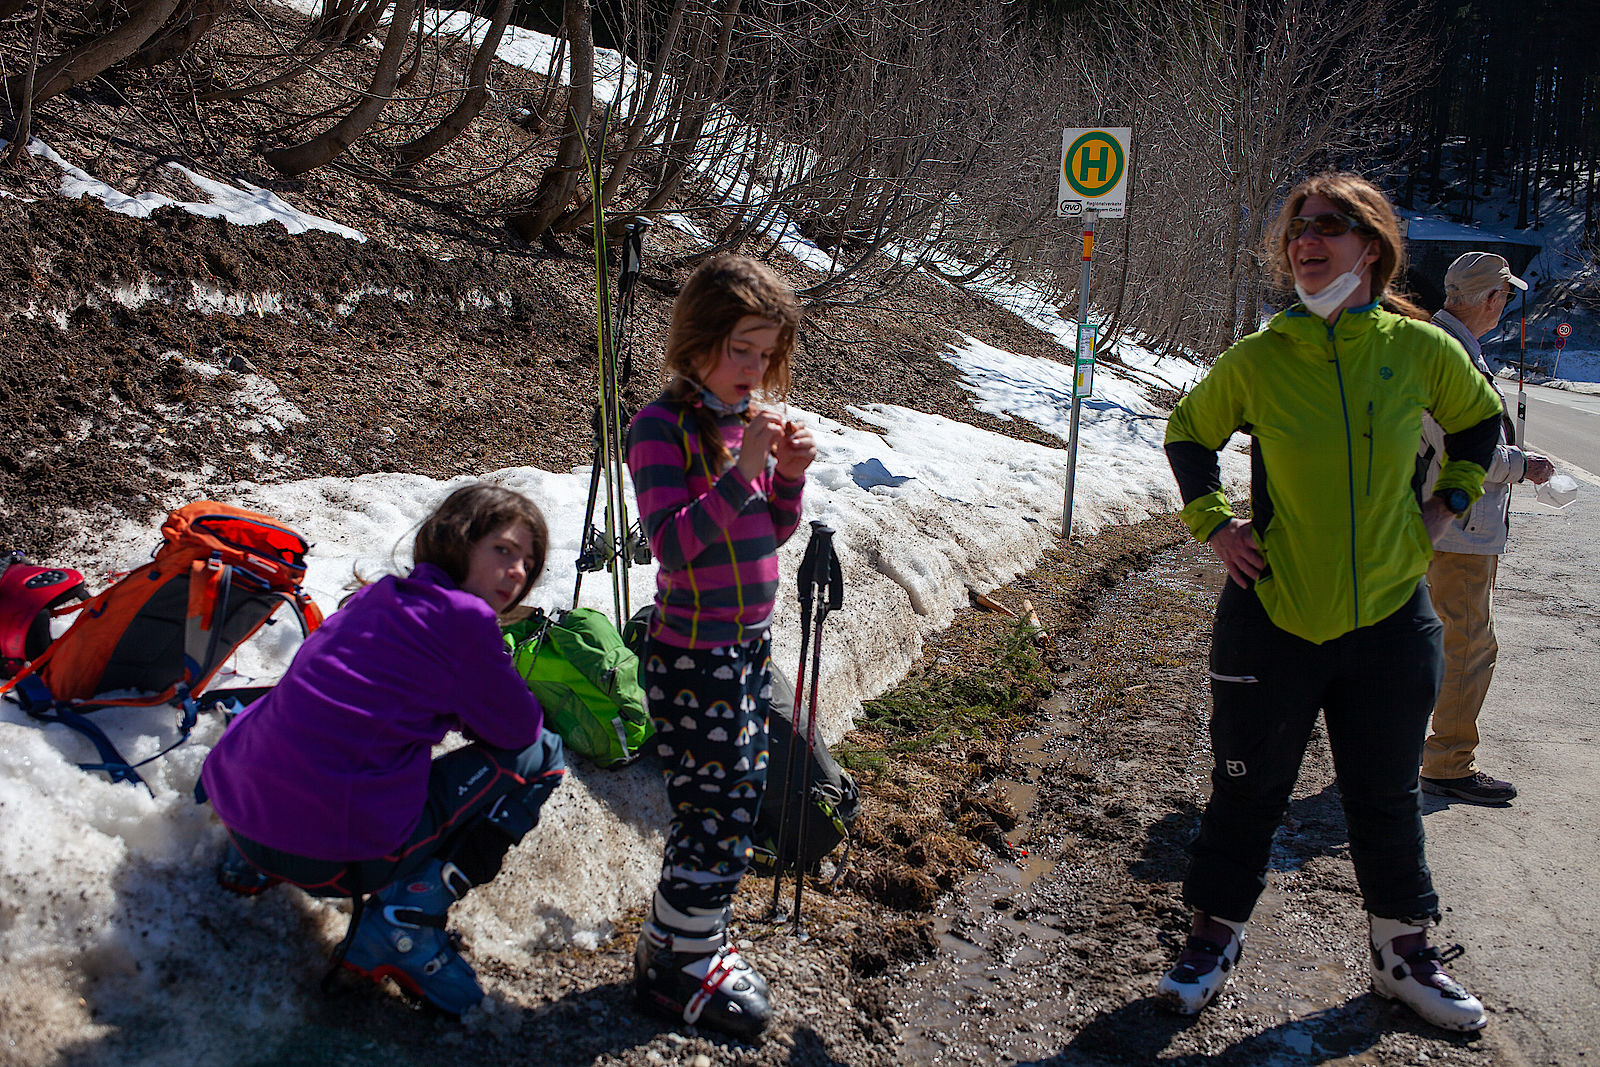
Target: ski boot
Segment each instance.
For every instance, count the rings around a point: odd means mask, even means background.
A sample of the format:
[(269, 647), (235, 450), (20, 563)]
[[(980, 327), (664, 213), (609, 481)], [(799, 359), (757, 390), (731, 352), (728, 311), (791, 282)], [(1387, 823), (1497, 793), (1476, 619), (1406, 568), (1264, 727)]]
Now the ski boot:
[(701, 939), (693, 939), (693, 947), (680, 944), (689, 939), (675, 938), (651, 921), (645, 922), (636, 945), (634, 986), (637, 999), (660, 1013), (689, 1024), (715, 1029), (742, 1039), (754, 1039), (762, 1032), (771, 1015), (767, 983), (719, 932), (720, 945), (708, 948)]
[(1242, 951), (1242, 932), (1245, 925), (1196, 912), (1193, 928), (1176, 963), (1160, 980), (1157, 995), (1163, 1004), (1179, 1014), (1194, 1016), (1210, 1003), (1230, 979)]
[(230, 837), (216, 868), (216, 879), (219, 886), (227, 891), (246, 897), (255, 896), (280, 883), (281, 879), (261, 871), (249, 862)]
[(447, 879), (446, 873), (456, 877), (456, 870), (435, 859), (426, 868), (381, 890), (368, 901), (343, 961), (344, 967), (378, 983), (386, 976), (448, 1015), (459, 1016), (484, 998), (472, 969), (455, 950), (445, 929), (447, 909), (468, 887), (464, 878)]
[(1369, 914), (1373, 991), (1385, 999), (1399, 1000), (1427, 1022), (1445, 1029), (1470, 1032), (1482, 1029), (1487, 1021), (1482, 1004), (1443, 969), (1441, 964), (1460, 956), (1464, 951), (1459, 944), (1443, 952), (1427, 944), (1427, 925), (1382, 918)]

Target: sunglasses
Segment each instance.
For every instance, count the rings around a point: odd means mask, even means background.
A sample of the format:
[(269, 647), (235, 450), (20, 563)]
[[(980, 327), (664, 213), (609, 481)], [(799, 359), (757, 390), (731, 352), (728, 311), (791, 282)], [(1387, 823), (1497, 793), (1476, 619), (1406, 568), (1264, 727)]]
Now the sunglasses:
[(1295, 216), (1289, 220), (1285, 232), (1287, 240), (1292, 241), (1300, 237), (1308, 228), (1318, 235), (1324, 237), (1334, 237), (1343, 235), (1354, 229), (1366, 232), (1371, 232), (1366, 226), (1350, 216), (1341, 212), (1329, 212), (1310, 216)]

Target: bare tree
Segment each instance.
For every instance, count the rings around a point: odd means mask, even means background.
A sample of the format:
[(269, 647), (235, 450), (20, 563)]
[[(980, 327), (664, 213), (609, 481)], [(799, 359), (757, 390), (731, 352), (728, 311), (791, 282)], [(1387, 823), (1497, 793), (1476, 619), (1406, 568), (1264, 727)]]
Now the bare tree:
[(460, 136), (481, 112), (488, 98), (488, 73), (513, 8), (514, 0), (498, 0), (488, 28), (475, 53), (467, 75), (467, 89), (461, 95), (455, 107), (429, 131), (395, 149), (401, 168), (409, 167), (435, 154)]
[(395, 87), (400, 65), (406, 53), (410, 26), (416, 13), (418, 0), (393, 0), (388, 32), (370, 85), (343, 117), (330, 128), (299, 144), (266, 153), (265, 160), (281, 173), (291, 176), (299, 175), (323, 165), (342, 154), (376, 122)]
[(646, 211), (658, 210), (677, 194), (694, 161), (697, 147), (711, 117), (714, 103), (720, 96), (727, 73), (735, 26), (742, 0), (720, 0), (715, 40), (710, 56), (694, 65), (689, 74), (694, 84), (693, 97), (687, 98), (667, 146), (668, 159), (661, 178), (640, 209)]
[(683, 25), (689, 0), (674, 0), (670, 13), (655, 54), (655, 61), (646, 81), (642, 101), (634, 114), (629, 116), (623, 146), (614, 159), (602, 189), (603, 202), (608, 203), (614, 199), (646, 136), (653, 123), (666, 77), (665, 72), (669, 65)]
[(29, 159), (27, 150), (31, 135), (34, 88), (46, 6), (40, 1), (35, 12), (28, 59), (28, 70), (10, 142), (4, 155), (0, 160), (0, 165), (15, 167)]
[(545, 170), (529, 207), (509, 217), (507, 222), (521, 237), (530, 241), (542, 238), (564, 211), (572, 198), (592, 152), (600, 153), (602, 146), (589, 147), (586, 133), (592, 115), (594, 94), (594, 51), (592, 33), (592, 15), (589, 0), (565, 0), (564, 23), (571, 55), (568, 103), (568, 125), (558, 147), (554, 162)]
[(30, 106), (34, 106), (102, 73), (133, 54), (164, 26), (182, 0), (132, 0), (127, 9), (127, 17), (103, 32), (95, 33), (82, 43), (40, 66), (37, 71), (13, 75), (4, 80), (4, 92), (8, 103), (15, 109), (31, 91)]
[(153, 67), (172, 62), (188, 52), (210, 31), (232, 0), (181, 0), (178, 8), (163, 27), (159, 30), (132, 56), (121, 64), (121, 69), (127, 70)]

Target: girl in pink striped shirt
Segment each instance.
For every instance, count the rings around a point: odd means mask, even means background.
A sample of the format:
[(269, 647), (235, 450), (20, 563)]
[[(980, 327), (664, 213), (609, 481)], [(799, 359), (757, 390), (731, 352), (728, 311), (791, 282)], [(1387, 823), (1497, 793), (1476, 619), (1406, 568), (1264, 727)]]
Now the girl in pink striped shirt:
[(777, 589), (777, 550), (798, 527), (805, 472), (817, 453), (811, 432), (753, 401), (753, 396), (786, 394), (799, 311), (793, 290), (766, 266), (746, 257), (723, 254), (694, 271), (675, 303), (664, 363), (671, 380), (662, 396), (639, 412), (629, 427), (627, 456), (645, 532), (659, 564), (655, 610), (644, 658), (649, 703), (674, 819), (668, 831), (662, 875), (635, 951), (635, 989), (642, 1002), (677, 1018), (752, 1038), (770, 1016), (766, 983), (726, 939), (730, 902), (750, 861), (749, 833), (764, 794), (768, 758), (767, 725), (771, 680), (768, 631)]

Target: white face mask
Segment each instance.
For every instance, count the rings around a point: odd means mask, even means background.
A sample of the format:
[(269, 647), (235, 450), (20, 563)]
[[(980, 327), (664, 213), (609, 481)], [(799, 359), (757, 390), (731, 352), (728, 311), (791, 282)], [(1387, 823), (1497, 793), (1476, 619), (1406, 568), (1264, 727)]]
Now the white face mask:
[(1342, 307), (1351, 294), (1359, 287), (1366, 265), (1362, 261), (1370, 245), (1363, 248), (1355, 265), (1348, 271), (1340, 275), (1315, 294), (1309, 293), (1297, 282), (1295, 289), (1301, 301), (1310, 312), (1325, 320), (1330, 320)]

